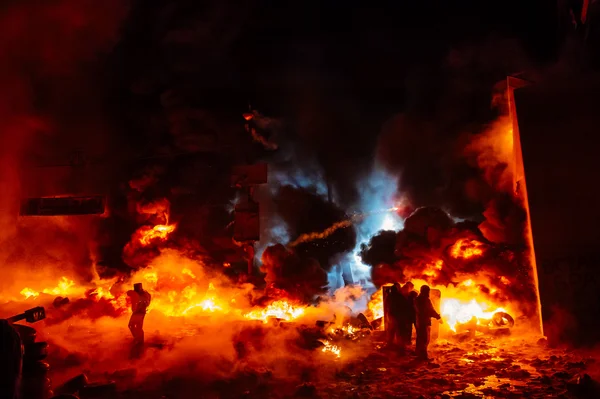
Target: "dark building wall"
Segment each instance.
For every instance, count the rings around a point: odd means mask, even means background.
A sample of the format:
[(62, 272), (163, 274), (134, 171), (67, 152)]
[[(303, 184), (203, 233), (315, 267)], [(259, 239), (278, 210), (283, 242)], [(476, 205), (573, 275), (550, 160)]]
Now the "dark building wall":
[(540, 290), (546, 335), (552, 339), (566, 339), (578, 343), (597, 342), (600, 338), (600, 287), (598, 275), (600, 271), (600, 166), (599, 152), (600, 136), (600, 79), (593, 77), (580, 78), (555, 80), (515, 90), (515, 96), (529, 199), (532, 228), (540, 282)]

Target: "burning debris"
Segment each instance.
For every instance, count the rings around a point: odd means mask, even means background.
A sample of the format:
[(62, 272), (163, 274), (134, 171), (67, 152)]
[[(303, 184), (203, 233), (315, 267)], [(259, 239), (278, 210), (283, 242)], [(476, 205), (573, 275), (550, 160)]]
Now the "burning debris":
[[(493, 319), (495, 314), (516, 314), (524, 319), (536, 313), (535, 289), (527, 281), (527, 260), (518, 248), (495, 244), (485, 239), (477, 228), (464, 222), (456, 223), (442, 211), (429, 208), (421, 208), (406, 219), (404, 229), (397, 233), (383, 232), (373, 238), (368, 246), (364, 246), (361, 255), (365, 263), (374, 259), (387, 259), (386, 263), (372, 264), (373, 281), (380, 285), (397, 281), (412, 281), (430, 285), (442, 292), (441, 309), (450, 330), (456, 331), (456, 325), (470, 322), (474, 317), (480, 325), (488, 325), (484, 321)], [(370, 307), (374, 308), (381, 300), (381, 296), (374, 296)], [(381, 314), (381, 307), (373, 313)]]

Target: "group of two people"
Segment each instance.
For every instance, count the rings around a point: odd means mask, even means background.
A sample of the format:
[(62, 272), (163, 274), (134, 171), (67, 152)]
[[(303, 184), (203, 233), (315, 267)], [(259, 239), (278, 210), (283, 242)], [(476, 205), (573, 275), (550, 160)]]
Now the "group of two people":
[(387, 315), (384, 321), (386, 327), (388, 343), (390, 346), (399, 345), (401, 353), (406, 353), (408, 348), (411, 344), (412, 338), (413, 324), (415, 326), (416, 336), (416, 356), (425, 360), (429, 360), (427, 349), (430, 341), (431, 325), (431, 317), (441, 321), (441, 316), (434, 308), (430, 298), (430, 287), (426, 285), (421, 287), (419, 294), (414, 290), (414, 283), (408, 282), (402, 286), (398, 283), (394, 284), (387, 297), (388, 309)]

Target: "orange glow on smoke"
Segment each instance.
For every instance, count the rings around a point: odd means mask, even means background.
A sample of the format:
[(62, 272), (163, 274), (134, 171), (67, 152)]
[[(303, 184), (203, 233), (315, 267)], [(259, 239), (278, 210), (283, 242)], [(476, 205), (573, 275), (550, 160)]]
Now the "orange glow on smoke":
[(453, 258), (460, 259), (467, 259), (479, 256), (483, 254), (483, 249), (484, 245), (480, 242), (474, 240), (464, 239), (459, 239), (450, 249), (450, 254)]
[(139, 240), (142, 245), (147, 246), (153, 241), (157, 239), (164, 240), (175, 230), (176, 226), (175, 224), (171, 225), (157, 225), (153, 227), (146, 226), (142, 226), (138, 231), (141, 236), (140, 236)]

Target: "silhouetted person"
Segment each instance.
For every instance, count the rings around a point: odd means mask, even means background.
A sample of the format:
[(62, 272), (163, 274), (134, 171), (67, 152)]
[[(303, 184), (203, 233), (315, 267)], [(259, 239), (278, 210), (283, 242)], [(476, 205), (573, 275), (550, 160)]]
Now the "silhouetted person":
[(389, 346), (393, 346), (400, 338), (400, 327), (399, 320), (402, 309), (403, 298), (400, 289), (400, 284), (396, 282), (389, 292), (387, 299), (389, 308), (388, 316), (385, 322), (385, 327), (387, 334), (387, 342)]
[(414, 305), (414, 301), (411, 297), (411, 293), (414, 288), (414, 284), (412, 282), (408, 282), (399, 290), (402, 296), (400, 305), (401, 307), (398, 317), (399, 332), (401, 349), (404, 351), (411, 343), (412, 331), (412, 326), (415, 314)]
[(441, 319), (440, 313), (436, 312), (430, 299), (430, 287), (426, 285), (421, 287), (420, 293), (415, 300), (417, 334), (416, 345), (416, 353), (418, 357), (425, 360), (429, 360), (427, 351), (430, 339), (431, 323), (431, 318)]
[(416, 318), (415, 301), (418, 294), (413, 290), (414, 286), (410, 282), (410, 286), (406, 288), (405, 292), (406, 302), (406, 307), (401, 324), (402, 326), (401, 336), (404, 347), (412, 345), (412, 336), (413, 326), (415, 326), (415, 332), (416, 330)]
[(416, 303), (416, 299), (418, 295), (418, 292), (413, 290), (409, 294), (410, 313), (411, 319), (411, 339), (412, 337), (412, 333), (413, 325), (416, 333), (416, 308), (415, 310)]
[(139, 344), (144, 343), (144, 336), (143, 325), (146, 312), (151, 300), (150, 294), (142, 288), (142, 283), (136, 283), (133, 290), (128, 291), (127, 294), (131, 299), (132, 312), (133, 312), (129, 322), (129, 328), (134, 338), (134, 343)]

